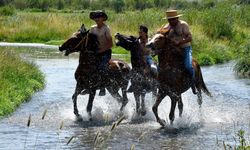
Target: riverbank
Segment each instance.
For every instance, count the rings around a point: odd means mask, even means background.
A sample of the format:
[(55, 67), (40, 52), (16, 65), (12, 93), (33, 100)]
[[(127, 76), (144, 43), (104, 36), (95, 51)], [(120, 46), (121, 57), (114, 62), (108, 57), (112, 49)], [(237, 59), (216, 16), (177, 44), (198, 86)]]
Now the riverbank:
[(22, 103), (29, 100), (29, 99), (32, 95), (35, 92), (43, 88), (45, 84), (44, 74), (40, 71), (36, 65), (30, 62), (28, 62), (22, 59), (10, 48), (7, 50), (4, 48), (0, 48), (0, 83), (0, 117), (11, 113), (12, 112)]
[[(239, 45), (245, 46), (250, 34), (248, 23), (249, 24), (250, 17), (249, 13), (250, 7), (249, 5), (234, 5), (229, 3), (223, 4), (218, 3), (216, 6), (204, 8), (205, 9), (193, 8), (184, 8), (179, 12), (183, 14), (181, 19), (186, 20), (190, 25), (193, 36), (193, 55), (201, 65), (211, 65), (226, 62), (230, 60), (235, 59), (237, 54), (242, 49), (239, 49)], [(15, 42), (30, 42), (50, 44), (55, 45), (59, 45), (66, 39), (70, 37), (73, 33), (79, 29), (83, 22), (88, 29), (95, 22), (89, 19), (89, 14), (90, 10), (79, 11), (67, 13), (61, 11), (43, 12), (34, 12), (20, 11), (20, 10), (11, 16), (2, 16), (0, 24), (0, 41)], [(125, 11), (117, 14), (114, 10), (107, 10), (109, 18), (107, 22), (111, 29), (113, 35), (117, 32), (128, 35), (137, 35), (138, 26), (141, 24), (148, 26), (149, 30), (149, 35), (151, 36), (163, 25), (168, 22), (162, 18), (165, 16), (165, 9), (159, 8), (149, 8), (151, 9), (129, 11)], [(113, 47), (113, 53), (123, 53), (127, 54), (127, 51), (118, 47)]]

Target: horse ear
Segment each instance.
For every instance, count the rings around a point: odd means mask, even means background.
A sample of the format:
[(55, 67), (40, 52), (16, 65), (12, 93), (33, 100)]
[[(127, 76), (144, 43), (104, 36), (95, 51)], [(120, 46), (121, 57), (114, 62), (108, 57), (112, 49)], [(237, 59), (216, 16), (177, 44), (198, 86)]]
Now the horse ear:
[(83, 24), (82, 23), (80, 30), (81, 33), (85, 33), (86, 31), (85, 25)]

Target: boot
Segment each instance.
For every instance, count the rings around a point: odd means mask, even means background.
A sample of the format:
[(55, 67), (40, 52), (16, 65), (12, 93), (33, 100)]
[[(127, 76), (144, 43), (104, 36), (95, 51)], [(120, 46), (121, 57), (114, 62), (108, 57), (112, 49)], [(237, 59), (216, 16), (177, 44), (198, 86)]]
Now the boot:
[(158, 73), (158, 70), (156, 65), (155, 64), (151, 64), (150, 67), (151, 75), (152, 73), (153, 77), (157, 77)]

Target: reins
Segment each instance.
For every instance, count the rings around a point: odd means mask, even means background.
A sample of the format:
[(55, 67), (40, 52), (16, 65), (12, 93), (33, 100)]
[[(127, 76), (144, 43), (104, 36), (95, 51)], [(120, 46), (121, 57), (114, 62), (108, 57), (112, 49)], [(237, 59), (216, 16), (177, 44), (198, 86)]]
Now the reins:
[(86, 39), (84, 46), (86, 48), (87, 47), (88, 37), (88, 32), (87, 35), (84, 37), (83, 38), (81, 34), (82, 39), (81, 40), (74, 48), (75, 49), (81, 44), (82, 44), (85, 39)]

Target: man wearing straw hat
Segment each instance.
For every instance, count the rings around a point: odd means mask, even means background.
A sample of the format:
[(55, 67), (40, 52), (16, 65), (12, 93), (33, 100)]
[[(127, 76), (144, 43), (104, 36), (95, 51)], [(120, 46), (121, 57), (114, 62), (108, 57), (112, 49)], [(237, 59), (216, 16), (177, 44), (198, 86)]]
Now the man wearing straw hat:
[(182, 14), (178, 14), (177, 11), (178, 10), (170, 10), (166, 11), (166, 18), (163, 18), (168, 20), (168, 24), (166, 24), (163, 28), (163, 30), (167, 32), (169, 37), (174, 45), (179, 48), (183, 49), (184, 55), (184, 64), (185, 68), (191, 76), (192, 78), (192, 85), (191, 83), (192, 92), (195, 94), (197, 94), (195, 87), (195, 72), (192, 66), (192, 49), (191, 45), (192, 37), (188, 24), (184, 21), (183, 20), (179, 20), (179, 17), (183, 15)]

